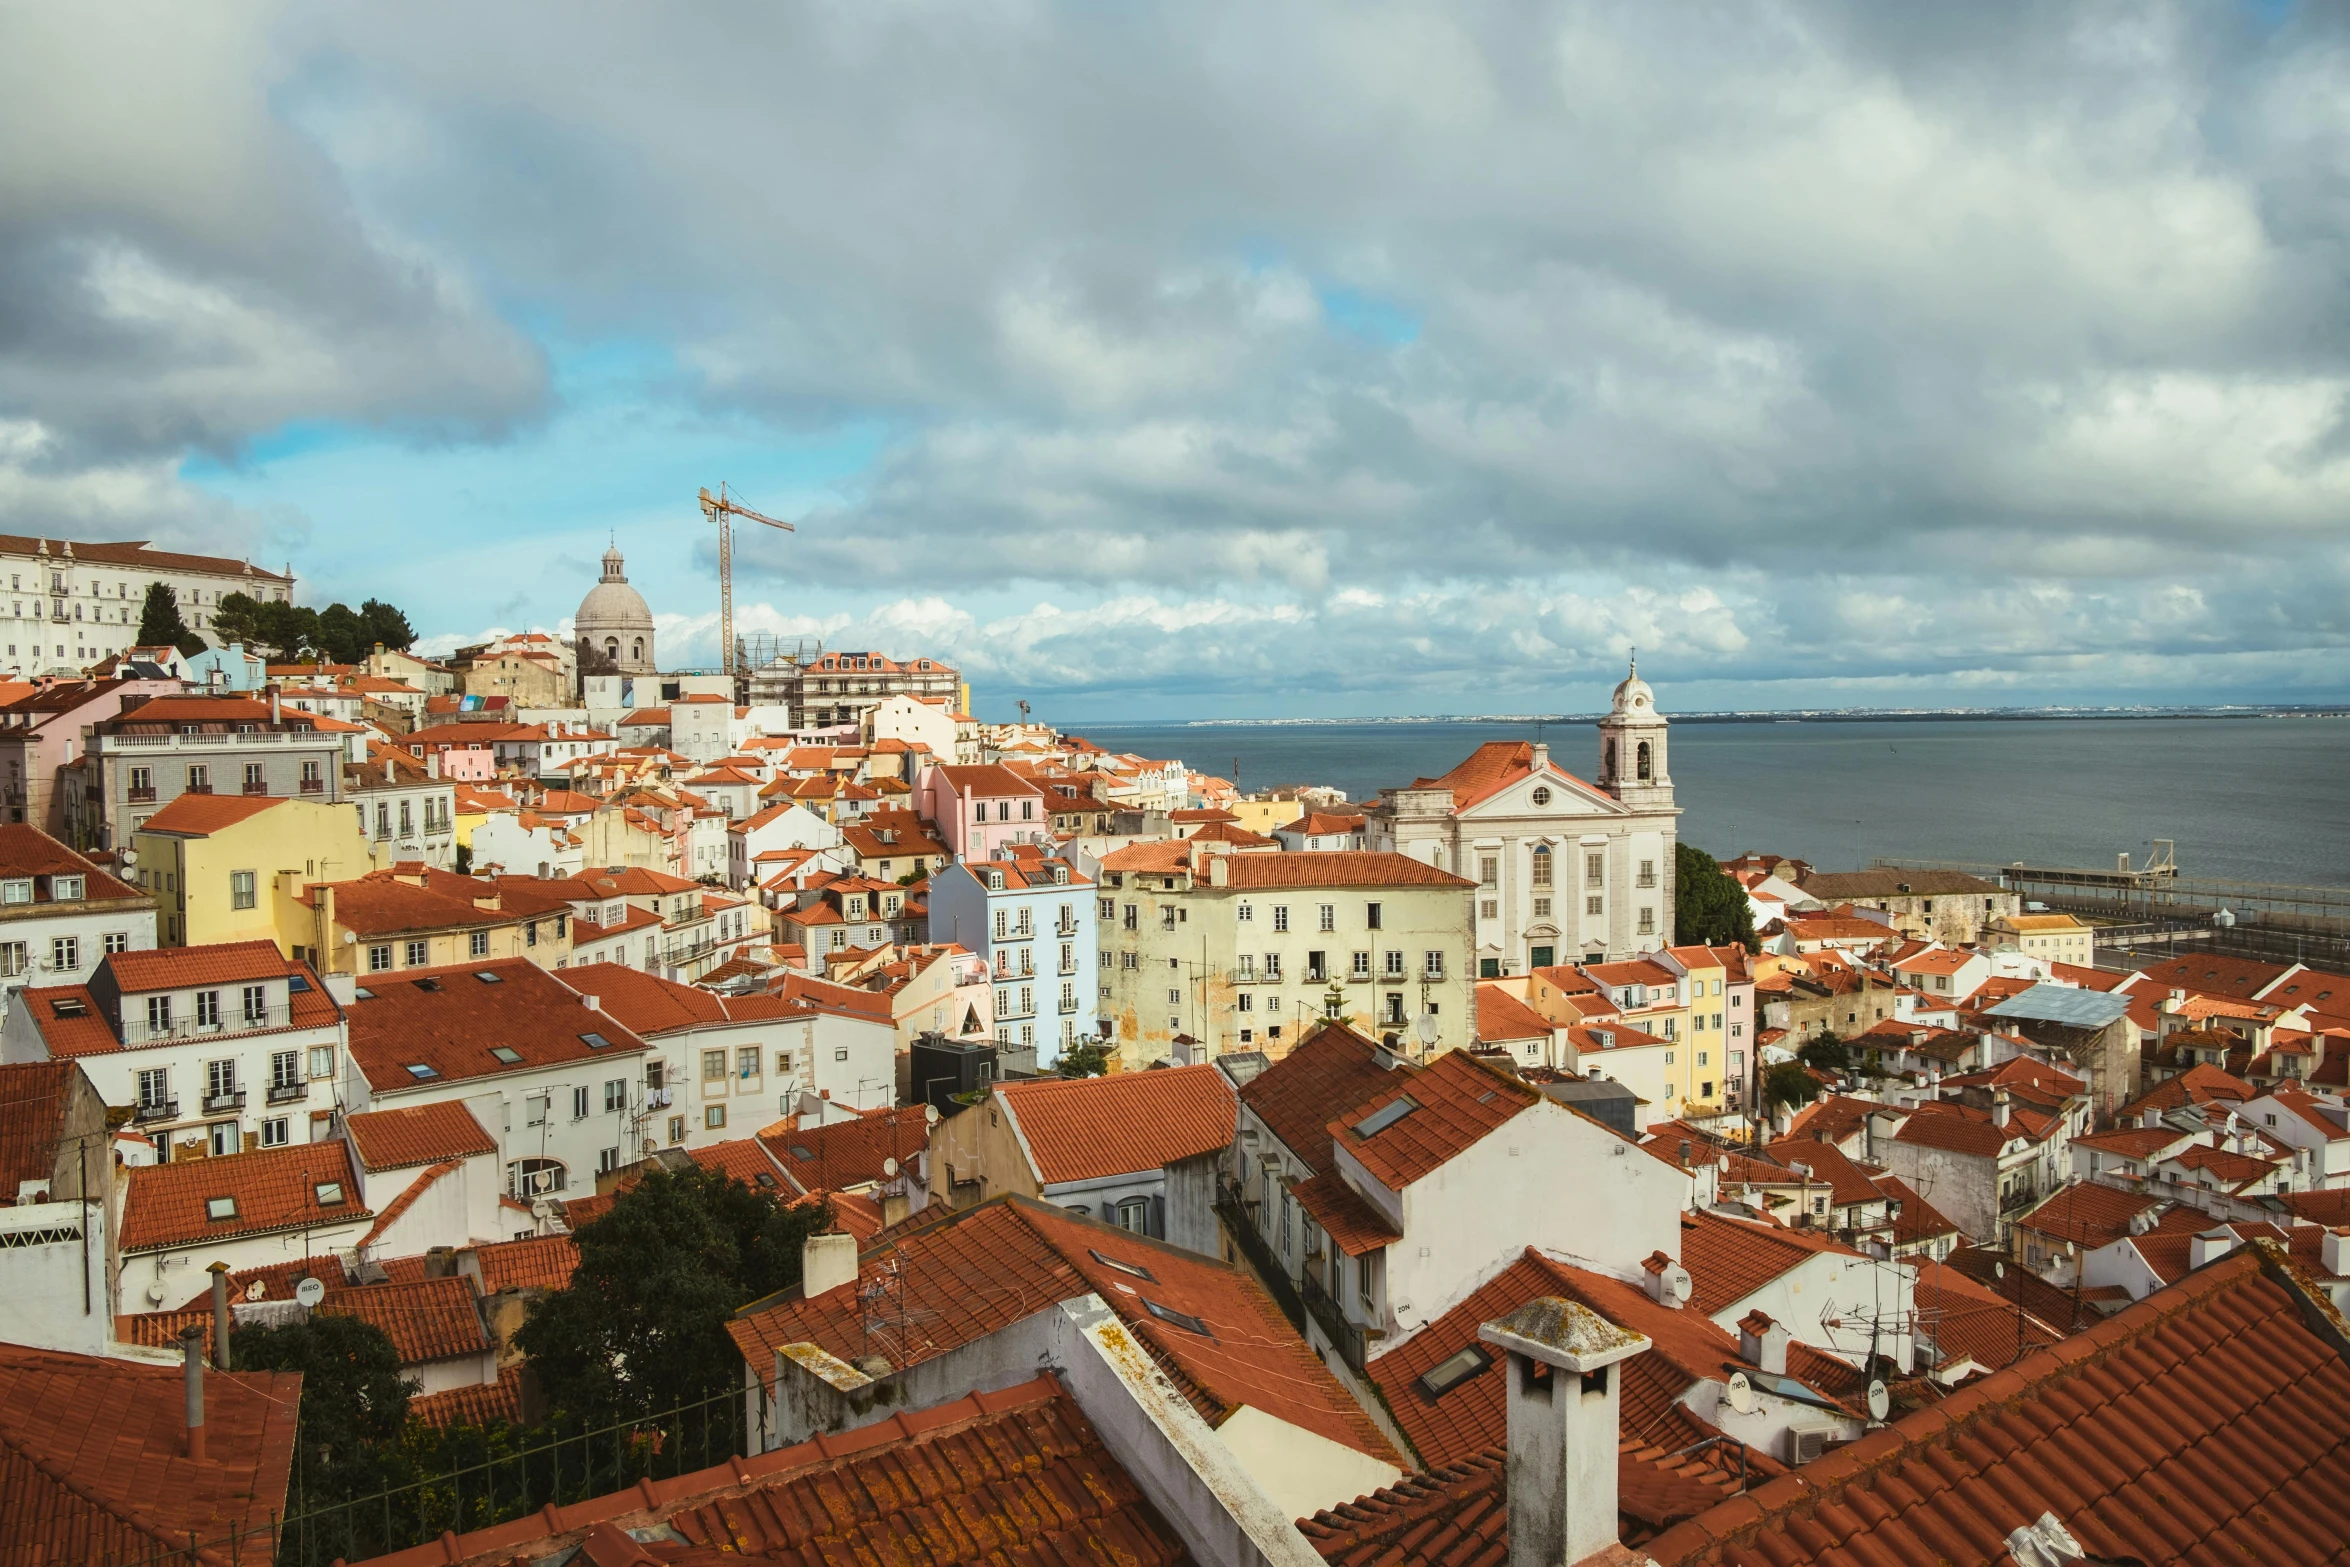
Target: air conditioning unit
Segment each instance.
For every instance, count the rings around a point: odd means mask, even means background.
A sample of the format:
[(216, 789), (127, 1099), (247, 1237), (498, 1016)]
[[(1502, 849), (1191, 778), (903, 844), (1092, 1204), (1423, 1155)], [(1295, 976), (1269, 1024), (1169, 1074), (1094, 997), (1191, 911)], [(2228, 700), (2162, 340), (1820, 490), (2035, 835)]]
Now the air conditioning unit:
[(1791, 1424), (1785, 1434), (1782, 1459), (1792, 1467), (1798, 1467), (1819, 1458), (1839, 1433), (1835, 1424)]

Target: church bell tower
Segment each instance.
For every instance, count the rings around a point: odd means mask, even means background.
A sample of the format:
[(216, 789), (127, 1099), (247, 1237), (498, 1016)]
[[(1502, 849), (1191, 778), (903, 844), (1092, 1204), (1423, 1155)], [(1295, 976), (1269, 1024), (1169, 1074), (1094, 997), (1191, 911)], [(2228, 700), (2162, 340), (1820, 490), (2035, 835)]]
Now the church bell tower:
[(1601, 754), (1598, 784), (1623, 804), (1637, 810), (1673, 811), (1674, 793), (1668, 769), (1668, 724), (1656, 708), (1653, 690), (1638, 677), (1636, 657), (1625, 680), (1614, 689), (1610, 713), (1600, 721)]

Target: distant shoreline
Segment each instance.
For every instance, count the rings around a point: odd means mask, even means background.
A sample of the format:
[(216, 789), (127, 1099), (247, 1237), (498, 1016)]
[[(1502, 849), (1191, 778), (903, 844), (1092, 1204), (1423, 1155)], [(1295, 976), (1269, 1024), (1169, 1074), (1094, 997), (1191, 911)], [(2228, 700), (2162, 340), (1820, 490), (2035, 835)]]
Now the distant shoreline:
[[(1667, 713), (1673, 724), (1729, 724), (1983, 721), (2333, 719), (2350, 718), (2350, 705), (2302, 705), (2152, 708), (1872, 709), (1805, 709)], [(1365, 716), (1338, 718), (1213, 718), (1142, 720), (1060, 720), (1065, 731), (1191, 728), (1293, 727), (1465, 724), (1595, 724), (1604, 714), (1520, 714)]]

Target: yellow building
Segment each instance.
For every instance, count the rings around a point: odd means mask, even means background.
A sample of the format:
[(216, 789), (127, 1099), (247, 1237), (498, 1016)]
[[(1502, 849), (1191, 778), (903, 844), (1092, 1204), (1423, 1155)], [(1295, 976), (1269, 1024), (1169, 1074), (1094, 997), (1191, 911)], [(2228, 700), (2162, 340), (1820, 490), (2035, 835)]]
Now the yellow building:
[(290, 952), (279, 925), (281, 905), (306, 882), (362, 872), (370, 863), (367, 844), (351, 806), (295, 798), (192, 794), (181, 795), (146, 820), (133, 837), (136, 882), (158, 900), (158, 943), (171, 947), (269, 939)]
[(1988, 932), (1998, 948), (2015, 950), (2042, 961), (2094, 967), (2094, 927), (2069, 914), (2012, 914), (1997, 917), (1988, 925)]
[(571, 953), (570, 907), (560, 895), (516, 888), (508, 895), (490, 882), (448, 872), (379, 871), (354, 879), (300, 885), (290, 880), (277, 895), (281, 944), (290, 955), (311, 964), (317, 972), (366, 975), (524, 957), (548, 969), (564, 966)]

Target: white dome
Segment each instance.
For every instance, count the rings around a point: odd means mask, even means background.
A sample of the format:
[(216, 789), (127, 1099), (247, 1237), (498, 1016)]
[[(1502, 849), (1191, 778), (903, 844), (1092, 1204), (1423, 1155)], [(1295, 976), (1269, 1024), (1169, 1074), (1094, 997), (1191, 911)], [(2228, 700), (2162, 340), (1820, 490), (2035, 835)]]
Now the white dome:
[(1635, 659), (1626, 679), (1615, 688), (1612, 699), (1612, 710), (1617, 713), (1635, 712), (1648, 713), (1654, 710), (1654, 695), (1652, 689), (1638, 677)]
[(626, 580), (623, 557), (615, 545), (603, 555), (601, 579), (584, 597), (573, 620), (576, 641), (605, 650), (626, 674), (650, 673), (657, 667), (653, 640), (654, 620), (646, 600)]

